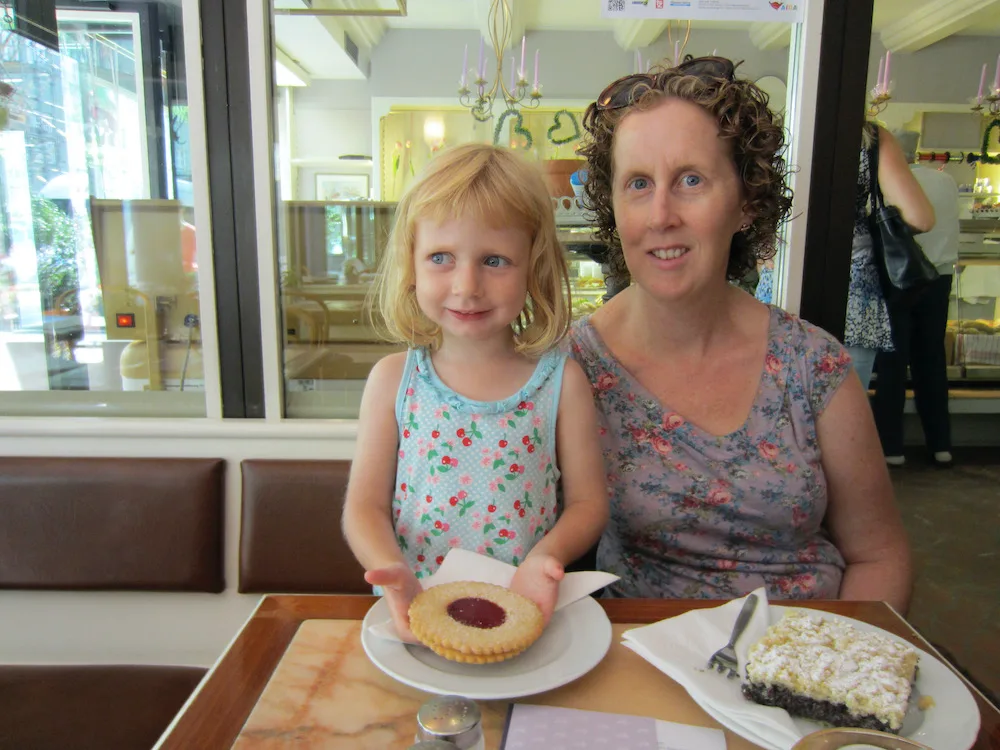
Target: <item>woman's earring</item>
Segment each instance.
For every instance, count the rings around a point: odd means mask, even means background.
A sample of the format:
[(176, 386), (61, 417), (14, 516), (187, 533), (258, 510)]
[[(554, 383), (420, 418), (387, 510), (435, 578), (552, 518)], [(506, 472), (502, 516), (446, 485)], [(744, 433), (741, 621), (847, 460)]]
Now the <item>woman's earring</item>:
[(740, 227), (740, 231), (746, 232), (750, 227), (752, 225), (748, 222), (744, 222)]

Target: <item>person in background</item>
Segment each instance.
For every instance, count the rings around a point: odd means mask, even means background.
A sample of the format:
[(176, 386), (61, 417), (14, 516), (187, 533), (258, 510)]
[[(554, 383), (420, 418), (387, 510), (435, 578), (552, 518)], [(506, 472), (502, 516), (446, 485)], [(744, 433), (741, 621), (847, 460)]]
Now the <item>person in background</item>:
[(858, 176), (855, 218), (844, 341), (863, 386), (868, 389), (877, 353), (893, 349), (892, 333), (888, 307), (881, 289), (868, 218), (871, 206), (870, 183), (870, 152), (877, 142), (878, 152), (878, 183), (887, 205), (897, 206), (904, 220), (917, 232), (926, 232), (934, 226), (934, 210), (912, 173), (897, 141), (889, 132), (868, 121), (864, 126)]
[(757, 264), (758, 270), (758, 282), (755, 290), (754, 295), (757, 300), (766, 304), (777, 304), (775, 297), (775, 286), (774, 282), (775, 268), (775, 263), (773, 257)]
[(872, 405), (887, 464), (899, 466), (905, 463), (903, 452), (903, 427), (907, 366), (910, 368), (916, 407), (923, 429), (926, 443), (937, 465), (950, 465), (952, 461), (946, 354), (944, 343), (955, 262), (958, 258), (959, 235), (958, 190), (955, 180), (945, 172), (919, 165), (916, 160), (917, 132), (904, 131), (895, 133), (911, 172), (932, 205), (936, 218), (933, 229), (915, 238), (940, 275), (914, 302), (889, 304), (894, 349), (890, 352), (880, 352), (876, 360), (877, 377)]
[(909, 550), (867, 399), (843, 346), (829, 334), (776, 307), (763, 304), (732, 283), (775, 253), (778, 229), (791, 209), (781, 120), (767, 106), (767, 95), (750, 80), (736, 76), (733, 61), (713, 57), (688, 59), (675, 67), (625, 77), (610, 84), (586, 110), (587, 201), (596, 215), (596, 236), (609, 245), (609, 265), (627, 286), (592, 315), (575, 321), (568, 335), (572, 353), (589, 377), (597, 406), (612, 515), (597, 549), (597, 567), (621, 577), (608, 588), (613, 597), (736, 599), (763, 585), (774, 599), (838, 598), (888, 601), (901, 612), (906, 610), (911, 583)]
[(357, 440), (343, 515), (343, 531), (370, 584), (382, 588), (399, 635), (412, 641), (407, 608), (421, 588), (419, 580), (435, 573), (450, 549), (460, 547), (518, 566), (510, 588), (537, 602), (547, 623), (567, 564), (579, 559), (598, 539), (608, 518), (608, 503), (590, 384), (580, 366), (557, 348), (570, 323), (568, 273), (548, 192), (540, 172), (510, 150), (469, 143), (439, 154), (400, 202), (375, 289), (389, 339), (407, 344), (410, 350), (382, 358), (371, 371), (362, 397)]
[(341, 283), (349, 285), (359, 284), (363, 274), (368, 270), (363, 260), (356, 254), (344, 260), (341, 275)]

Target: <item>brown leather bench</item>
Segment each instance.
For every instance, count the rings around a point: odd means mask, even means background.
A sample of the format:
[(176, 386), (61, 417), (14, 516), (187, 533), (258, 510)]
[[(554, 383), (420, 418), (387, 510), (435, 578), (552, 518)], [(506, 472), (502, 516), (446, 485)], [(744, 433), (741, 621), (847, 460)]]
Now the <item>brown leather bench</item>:
[[(223, 592), (224, 462), (220, 459), (47, 458), (0, 457), (0, 589), (180, 591), (214, 593)], [(202, 668), (153, 665), (92, 665), (76, 666), (0, 665), (0, 749), (35, 750), (149, 750), (206, 672)]]
[(146, 750), (152, 747), (203, 677), (205, 670), (190, 667), (142, 666), (31, 666), (0, 666), (0, 748), (14, 750)]
[[(334, 460), (254, 460), (242, 461), (242, 501), (240, 542), (239, 591), (243, 593), (311, 593), (370, 594), (373, 588), (363, 580), (364, 570), (351, 553), (341, 532), (341, 517), (351, 462)], [(567, 566), (567, 570), (593, 570), (596, 565), (596, 546), (579, 560)]]
[(348, 461), (262, 460), (243, 460), (242, 465), (242, 521), (240, 539), (240, 593), (333, 593), (370, 594), (372, 587), (363, 580), (364, 570), (357, 562), (343, 538), (340, 522), (350, 465)]

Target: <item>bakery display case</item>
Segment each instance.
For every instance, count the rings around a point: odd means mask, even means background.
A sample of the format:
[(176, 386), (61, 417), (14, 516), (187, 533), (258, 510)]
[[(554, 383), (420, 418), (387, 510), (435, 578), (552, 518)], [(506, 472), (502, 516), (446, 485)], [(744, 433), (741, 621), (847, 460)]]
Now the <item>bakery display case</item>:
[(567, 248), (566, 258), (569, 272), (571, 299), (572, 316), (574, 320), (596, 311), (604, 302), (607, 291), (600, 263), (597, 262), (586, 253)]
[(572, 316), (574, 320), (596, 311), (609, 297), (605, 279), (605, 246), (593, 237), (592, 228), (581, 221), (571, 221), (558, 226), (558, 239), (565, 249), (570, 282)]
[(960, 380), (969, 383), (1000, 383), (1000, 258), (1000, 221), (976, 219), (961, 221), (959, 258), (956, 263), (945, 343), (947, 351), (950, 381)]

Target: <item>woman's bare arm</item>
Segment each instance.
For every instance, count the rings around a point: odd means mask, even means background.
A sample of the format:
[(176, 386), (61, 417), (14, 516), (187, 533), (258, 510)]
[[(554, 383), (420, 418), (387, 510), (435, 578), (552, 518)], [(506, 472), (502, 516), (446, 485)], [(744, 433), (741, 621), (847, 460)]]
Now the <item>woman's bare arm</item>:
[(878, 179), (886, 204), (896, 206), (899, 210), (904, 220), (919, 233), (930, 231), (935, 225), (935, 213), (932, 205), (912, 173), (901, 148), (895, 137), (883, 128), (879, 128), (879, 152)]
[(903, 614), (907, 611), (911, 591), (912, 575), (909, 543), (895, 502), (892, 487), (867, 397), (856, 375), (851, 372), (818, 420), (817, 429), (822, 456), (821, 460), (828, 486), (827, 528), (847, 564), (840, 592), (841, 599), (886, 601)]

